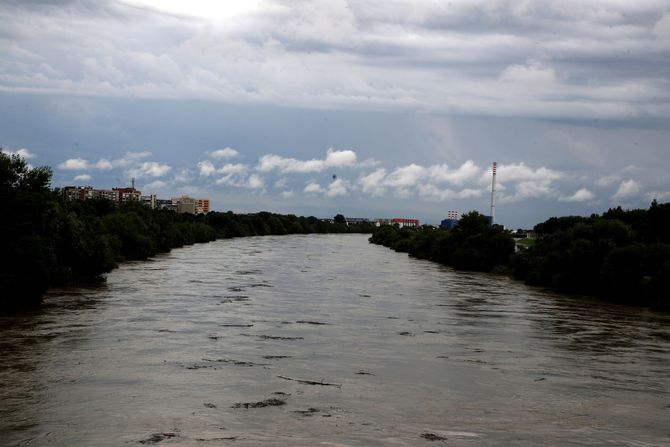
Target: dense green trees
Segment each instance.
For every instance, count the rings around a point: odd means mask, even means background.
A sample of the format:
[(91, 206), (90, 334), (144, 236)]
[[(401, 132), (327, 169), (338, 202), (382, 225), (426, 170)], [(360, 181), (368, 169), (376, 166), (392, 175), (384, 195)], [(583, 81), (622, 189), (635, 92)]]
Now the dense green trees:
[(30, 168), (20, 156), (0, 154), (0, 307), (20, 306), (38, 303), (48, 287), (74, 284), (97, 279), (124, 260), (144, 259), (180, 246), (222, 238), (249, 236), (317, 233), (372, 232), (371, 242), (384, 245), (419, 258), (428, 259), (463, 270), (508, 272), (527, 283), (567, 293), (601, 296), (617, 302), (670, 309), (670, 203), (658, 204), (655, 200), (648, 210), (611, 209), (601, 216), (552, 218), (535, 226), (536, 244), (514, 254), (514, 241), (502, 227), (489, 225), (485, 217), (475, 212), (465, 214), (453, 230), (440, 230), (425, 226), (418, 230), (387, 225), (376, 229), (369, 223), (347, 225), (339, 214), (333, 224), (316, 218), (268, 213), (242, 214), (213, 212), (198, 216), (151, 209), (135, 201), (119, 206), (107, 200), (67, 201), (56, 191), (50, 191), (51, 170), (47, 167)]
[(514, 251), (514, 240), (498, 225), (491, 226), (483, 215), (473, 211), (462, 216), (457, 226), (452, 230), (435, 229), (431, 227), (425, 226), (420, 229), (399, 228), (395, 226), (383, 226), (376, 230), (370, 238), (370, 242), (386, 246), (400, 252), (407, 252), (412, 256), (423, 259), (428, 259), (463, 270), (482, 271), (486, 272), (504, 269)]
[(137, 202), (132, 202), (119, 206), (108, 200), (66, 201), (59, 192), (50, 190), (51, 170), (45, 167), (30, 168), (21, 157), (0, 153), (0, 282), (0, 308), (37, 304), (48, 287), (70, 285), (100, 278), (123, 260), (141, 260), (180, 246), (222, 238), (263, 235), (281, 235), (294, 233), (371, 232), (370, 224), (351, 225), (327, 223), (314, 217), (285, 216), (264, 212), (253, 214), (240, 214), (211, 212), (206, 215), (197, 216), (152, 209)]
[(552, 218), (536, 226), (537, 242), (528, 250), (518, 254), (513, 258), (510, 267), (514, 276), (530, 284), (548, 287), (554, 290), (567, 293), (601, 296), (616, 302), (670, 309), (670, 298), (668, 294), (670, 283), (670, 204), (659, 204), (654, 201), (648, 210), (635, 210), (625, 211), (620, 208), (611, 209), (601, 216)]
[(670, 204), (659, 204), (654, 201), (648, 210), (632, 210), (612, 209), (603, 214), (584, 217), (570, 216), (550, 219), (535, 226), (536, 243), (514, 254), (514, 243), (511, 237), (498, 226), (491, 227), (483, 216), (475, 212), (465, 214), (453, 230), (440, 230), (427, 227), (416, 230), (385, 226), (374, 231), (370, 241), (419, 258), (428, 259), (463, 270), (507, 272), (531, 285), (543, 286), (560, 292), (581, 295), (599, 296), (616, 302), (670, 310)]
[(224, 213), (212, 212), (203, 217), (203, 222), (214, 229), (217, 237), (223, 238), (228, 237), (297, 234), (320, 233), (371, 233), (374, 226), (368, 223), (361, 223), (350, 225), (343, 223), (330, 223), (312, 216), (306, 217), (291, 215), (282, 215), (265, 212), (250, 214), (235, 214), (229, 211)]
[(41, 204), (47, 203), (50, 196), (49, 187), (51, 171), (44, 167), (30, 169), (25, 161), (17, 155), (9, 156), (0, 152), (0, 217), (0, 303), (8, 302), (20, 292), (28, 301), (37, 301), (48, 286), (48, 265), (49, 251), (44, 245), (44, 229), (48, 222)]

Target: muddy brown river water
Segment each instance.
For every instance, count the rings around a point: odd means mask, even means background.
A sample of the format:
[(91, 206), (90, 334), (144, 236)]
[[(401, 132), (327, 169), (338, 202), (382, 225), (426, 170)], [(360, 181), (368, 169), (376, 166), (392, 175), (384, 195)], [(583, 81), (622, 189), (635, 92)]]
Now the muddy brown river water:
[(19, 315), (0, 315), (0, 446), (126, 446), (131, 445), (338, 446), (538, 446), (670, 446), (670, 315), (553, 295), (498, 276), (458, 272), (368, 243), (362, 235), (320, 235), (233, 239), (179, 249), (148, 262), (127, 263), (111, 273), (102, 286), (50, 292), (41, 310)]

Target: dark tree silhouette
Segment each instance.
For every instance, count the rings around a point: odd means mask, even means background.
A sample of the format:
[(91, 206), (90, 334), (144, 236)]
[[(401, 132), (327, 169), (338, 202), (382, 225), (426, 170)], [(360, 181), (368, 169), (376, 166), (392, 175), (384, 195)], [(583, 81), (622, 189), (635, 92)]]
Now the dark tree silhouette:
[(43, 294), (49, 286), (62, 286), (103, 279), (102, 275), (115, 267), (117, 263), (127, 260), (141, 260), (183, 245), (205, 242), (220, 238), (298, 233), (355, 232), (370, 233), (373, 227), (369, 224), (344, 225), (325, 222), (313, 217), (284, 216), (267, 212), (252, 214), (240, 214), (212, 212), (198, 216), (163, 210), (154, 210), (137, 202), (130, 202), (120, 206), (108, 200), (69, 201), (64, 199), (58, 190), (50, 191), (51, 170), (46, 167), (32, 168), (19, 156), (0, 153), (0, 239), (0, 307), (18, 307), (39, 303)]

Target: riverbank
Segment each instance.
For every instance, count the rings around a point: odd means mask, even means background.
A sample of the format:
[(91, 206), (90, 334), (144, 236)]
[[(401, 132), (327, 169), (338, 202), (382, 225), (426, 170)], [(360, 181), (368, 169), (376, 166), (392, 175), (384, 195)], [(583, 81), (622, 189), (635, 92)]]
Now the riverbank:
[[(103, 279), (103, 275), (126, 261), (148, 259), (160, 253), (166, 253), (173, 249), (199, 243), (206, 243), (219, 239), (255, 236), (324, 233), (371, 233), (369, 225), (363, 224), (351, 225), (331, 223), (312, 217), (302, 217), (264, 212), (245, 214), (213, 212), (199, 216), (152, 209), (136, 202), (129, 202), (118, 207), (106, 200), (79, 202), (69, 202), (55, 195), (48, 204), (49, 212), (47, 230), (37, 236), (40, 244), (29, 247), (30, 253), (20, 253), (19, 259), (31, 259), (31, 264), (21, 263), (19, 269), (11, 269), (5, 272), (5, 290), (9, 289), (11, 293), (3, 294), (5, 307), (16, 307), (39, 304), (42, 295), (48, 288), (70, 286)], [(43, 284), (42, 288), (26, 290), (23, 286), (27, 280), (35, 284)]]
[(107, 199), (68, 200), (58, 191), (53, 191), (49, 188), (52, 173), (49, 167), (32, 168), (19, 156), (0, 153), (0, 209), (5, 210), (0, 217), (0, 308), (18, 308), (39, 304), (45, 291), (51, 287), (71, 286), (98, 279), (121, 263), (130, 260), (143, 260), (172, 249), (196, 243), (206, 243), (217, 239), (248, 236), (323, 233), (371, 232), (371, 225), (363, 223), (354, 225), (326, 222), (313, 217), (302, 217), (264, 212), (249, 214), (211, 212), (205, 215), (178, 214), (173, 211), (154, 209), (135, 201), (119, 204)]
[(369, 241), (421, 259), (428, 259), (460, 270), (505, 273), (527, 284), (544, 287), (550, 290), (576, 296), (593, 296), (617, 303), (670, 311), (670, 203), (660, 204), (653, 202), (648, 210), (632, 210), (612, 209), (602, 214), (585, 217), (570, 216), (550, 219), (535, 226), (536, 243), (515, 253), (513, 238), (499, 226), (489, 226), (484, 217), (476, 213), (465, 214), (457, 227), (452, 230), (425, 228), (415, 230), (387, 227), (376, 229)]

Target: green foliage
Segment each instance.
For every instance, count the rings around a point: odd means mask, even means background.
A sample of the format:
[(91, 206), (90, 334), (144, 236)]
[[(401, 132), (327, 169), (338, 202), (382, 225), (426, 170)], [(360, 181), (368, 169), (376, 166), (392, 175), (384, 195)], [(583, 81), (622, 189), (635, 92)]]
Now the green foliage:
[(648, 210), (623, 210), (619, 207), (607, 211), (601, 216), (552, 218), (534, 227), (539, 237), (535, 244), (512, 258), (509, 267), (513, 276), (530, 284), (542, 286), (566, 293), (600, 296), (616, 302), (670, 309), (670, 299), (668, 292), (670, 265), (670, 204), (659, 204), (654, 201)]
[(612, 209), (600, 216), (582, 217), (572, 216), (551, 218), (535, 227), (538, 238), (531, 243), (526, 243), (523, 250), (514, 254), (514, 240), (501, 227), (488, 225), (485, 217), (475, 212), (465, 214), (453, 230), (439, 230), (426, 227), (417, 230), (399, 229), (393, 226), (382, 226), (373, 232), (369, 242), (382, 245), (418, 258), (428, 259), (463, 270), (506, 273), (529, 284), (546, 287), (560, 292), (581, 295), (600, 296), (616, 302), (670, 310), (670, 205), (653, 202), (648, 210), (632, 210)]
[(511, 236), (504, 231), (501, 226), (489, 225), (486, 218), (477, 212), (472, 212), (464, 215), (457, 226), (452, 230), (435, 229), (426, 226), (419, 229), (399, 228), (389, 225), (382, 226), (375, 230), (370, 238), (370, 242), (386, 246), (400, 252), (407, 252), (413, 257), (432, 260), (458, 269), (489, 272), (494, 270), (499, 271), (506, 271), (508, 259), (514, 251), (514, 242)]
[(50, 168), (42, 167), (31, 169), (22, 157), (0, 153), (0, 231), (0, 305), (9, 306), (20, 302), (26, 305), (37, 303), (48, 286), (49, 248), (45, 246), (41, 229), (48, 223), (43, 215), (40, 203), (50, 197), (49, 185), (51, 176)]
[(58, 191), (50, 192), (51, 169), (44, 167), (30, 169), (23, 158), (0, 154), (0, 218), (0, 307), (15, 307), (39, 303), (44, 292), (51, 286), (64, 286), (99, 279), (122, 261), (145, 259), (179, 246), (212, 241), (218, 238), (271, 235), (338, 232), (371, 232), (372, 226), (368, 224), (351, 225), (327, 223), (314, 217), (301, 217), (263, 212), (252, 214), (240, 214), (211, 212), (203, 216), (197, 216), (152, 209), (137, 202), (130, 202), (121, 206), (104, 199), (82, 201), (66, 201)]

